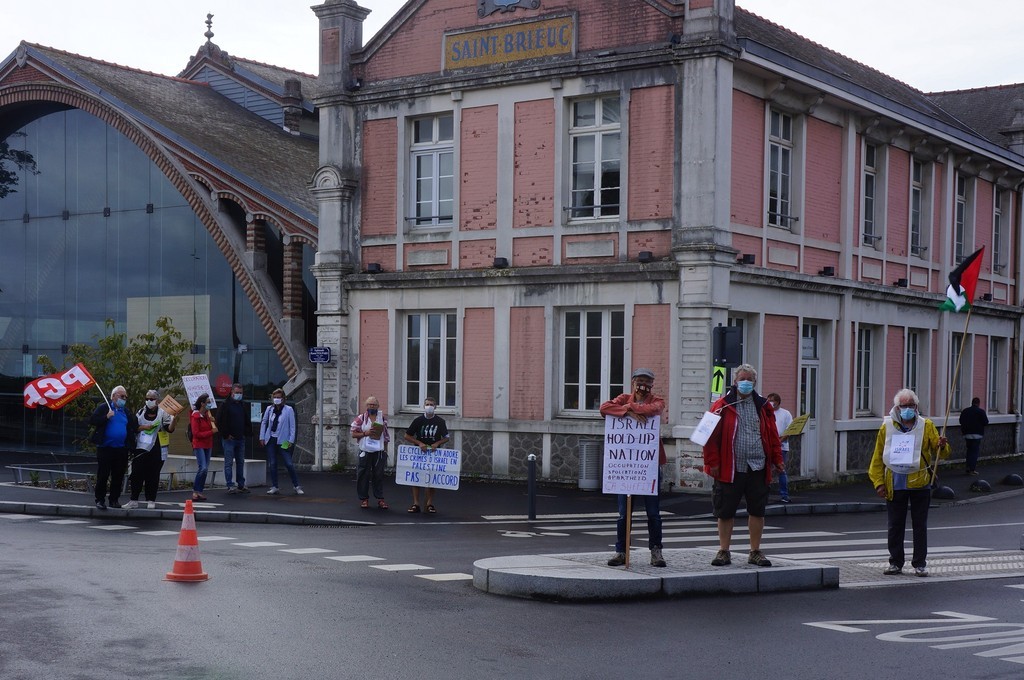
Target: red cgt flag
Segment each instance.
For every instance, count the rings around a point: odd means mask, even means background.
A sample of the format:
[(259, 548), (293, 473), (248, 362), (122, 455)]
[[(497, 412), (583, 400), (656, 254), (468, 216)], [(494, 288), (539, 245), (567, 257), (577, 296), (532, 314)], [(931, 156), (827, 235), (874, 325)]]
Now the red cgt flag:
[(23, 391), (25, 407), (33, 409), (40, 405), (56, 410), (61, 408), (94, 385), (95, 381), (83, 364), (79, 363), (65, 371), (38, 378), (27, 384)]

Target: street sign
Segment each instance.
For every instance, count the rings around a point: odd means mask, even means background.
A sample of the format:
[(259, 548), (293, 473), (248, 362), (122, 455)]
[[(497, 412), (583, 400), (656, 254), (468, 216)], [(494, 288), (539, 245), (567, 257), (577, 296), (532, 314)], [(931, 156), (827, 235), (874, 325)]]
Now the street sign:
[(722, 394), (726, 385), (726, 366), (714, 366), (713, 369), (711, 381), (711, 391), (713, 394), (720, 395)]
[(331, 347), (310, 347), (308, 351), (308, 358), (311, 363), (328, 363), (331, 359)]

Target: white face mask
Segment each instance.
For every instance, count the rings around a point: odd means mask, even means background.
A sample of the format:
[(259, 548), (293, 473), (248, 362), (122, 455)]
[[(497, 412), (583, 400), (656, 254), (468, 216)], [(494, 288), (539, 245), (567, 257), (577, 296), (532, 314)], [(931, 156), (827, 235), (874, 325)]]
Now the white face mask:
[(148, 399), (146, 402), (146, 406), (151, 409), (155, 408), (158, 402), (154, 399)]
[(274, 405), (278, 405), (282, 404), (283, 400), (284, 399), (278, 398), (273, 398), (273, 401)]
[(435, 411), (435, 406), (431, 405), (427, 405), (424, 409), (425, 414), (427, 417), (431, 417), (434, 415)]
[(239, 393), (234, 393), (233, 392), (232, 397), (234, 400), (238, 401), (242, 400), (243, 396), (243, 394)]

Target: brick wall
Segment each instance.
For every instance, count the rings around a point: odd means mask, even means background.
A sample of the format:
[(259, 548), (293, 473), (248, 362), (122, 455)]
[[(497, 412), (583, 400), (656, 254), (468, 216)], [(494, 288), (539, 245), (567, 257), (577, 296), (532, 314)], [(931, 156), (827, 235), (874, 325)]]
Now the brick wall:
[(497, 106), (487, 106), (463, 110), (461, 126), (461, 145), (459, 162), (460, 182), (460, 209), (459, 218), (461, 230), (494, 230), (497, 225), (497, 141), (498, 137)]
[(634, 231), (627, 234), (627, 260), (635, 261), (639, 252), (648, 251), (652, 253), (655, 258), (671, 257), (671, 239), (672, 235), (670, 231)]
[(891, 255), (906, 256), (909, 248), (909, 225), (910, 153), (889, 145), (888, 152), (885, 239), (886, 248)]
[(485, 240), (462, 241), (459, 246), (459, 260), (458, 267), (461, 269), (475, 269), (492, 267), (496, 252), (496, 241), (493, 239), (483, 239)]
[[(990, 337), (983, 335), (974, 335), (973, 340), (973, 375), (970, 381), (964, 379), (961, 383), (964, 387), (961, 402), (961, 408), (970, 405), (972, 397), (977, 397), (981, 399), (983, 405), (988, 406), (988, 394), (987, 390), (988, 380), (989, 346)], [(966, 370), (962, 366), (961, 371)]]
[(884, 397), (883, 401), (886, 406), (886, 412), (891, 404), (891, 400), (898, 390), (904, 387), (903, 378), (905, 358), (904, 341), (904, 331), (903, 327), (889, 326), (887, 330), (885, 360)]
[(764, 336), (771, 347), (770, 355), (771, 361), (758, 368), (758, 378), (757, 391), (763, 395), (773, 392), (779, 393), (784, 404), (795, 404), (797, 400), (795, 389), (797, 381), (797, 366), (800, 344), (800, 331), (799, 318), (795, 316), (765, 315), (764, 322)]
[(511, 336), (509, 340), (509, 384), (510, 418), (516, 420), (542, 420), (544, 416), (544, 398), (542, 386), (546, 384), (544, 363), (546, 326), (544, 308), (540, 307), (513, 307), (510, 311), (510, 320)]
[[(668, 336), (671, 328), (671, 305), (638, 305), (634, 306), (632, 342), (632, 369), (643, 367), (651, 369), (656, 375), (656, 387), (655, 392), (663, 396), (667, 395), (673, 381), (669, 368), (670, 364)], [(629, 374), (625, 380), (629, 381)]]
[(738, 91), (733, 91), (733, 103), (731, 205), (732, 221), (743, 225), (761, 227), (764, 223), (764, 193), (765, 113), (764, 102), (757, 98)]
[(493, 402), (494, 370), (494, 310), (467, 308), (465, 312), (463, 331), (462, 393), (463, 415), (467, 418), (492, 418), (494, 414)]
[(840, 127), (808, 116), (807, 120), (806, 187), (805, 214), (799, 227), (808, 238), (819, 239), (834, 243), (840, 243), (839, 231), (841, 204), (840, 198), (842, 165), (842, 131)]
[(388, 413), (387, 397), (390, 374), (387, 349), (390, 339), (388, 315), (387, 310), (361, 310), (360, 315), (360, 329), (358, 367), (359, 402), (361, 406), (368, 396), (377, 396), (383, 412)]
[(397, 178), (395, 168), (398, 156), (397, 141), (397, 119), (369, 120), (363, 125), (362, 194), (361, 233), (366, 236), (396, 234)]
[(515, 109), (514, 191), (513, 228), (541, 226), (550, 226), (554, 224), (553, 206), (554, 202), (554, 170), (555, 166), (554, 149), (554, 112), (552, 100), (516, 102)]
[(302, 319), (303, 279), (303, 266), (302, 259), (303, 243), (294, 240), (283, 246), (283, 265), (282, 318), (287, 319)]
[(554, 238), (549, 236), (513, 238), (513, 248), (512, 265), (517, 267), (524, 266), (545, 266), (553, 263), (554, 247)]
[(673, 159), (675, 144), (673, 86), (661, 86), (631, 90), (629, 126), (630, 130), (629, 165), (630, 170), (629, 185), (628, 220), (638, 220), (668, 218), (672, 217), (674, 186)]

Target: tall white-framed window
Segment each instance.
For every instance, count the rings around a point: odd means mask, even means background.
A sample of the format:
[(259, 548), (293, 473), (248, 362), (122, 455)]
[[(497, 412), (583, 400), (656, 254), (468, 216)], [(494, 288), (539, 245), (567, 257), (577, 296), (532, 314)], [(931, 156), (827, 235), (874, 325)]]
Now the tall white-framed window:
[(927, 199), (925, 171), (925, 165), (922, 161), (915, 158), (911, 163), (910, 227), (910, 254), (916, 256), (923, 256), (927, 249), (927, 233), (925, 227), (926, 216), (931, 213), (927, 209)]
[(410, 221), (414, 226), (450, 226), (454, 219), (454, 117), (451, 112), (412, 119), (411, 127), (410, 162), (410, 177), (413, 183), (413, 191), (409, 192), (411, 198)]
[(870, 415), (872, 411), (872, 348), (874, 337), (873, 328), (862, 326), (858, 328), (855, 367), (854, 406), (857, 415)]
[(601, 403), (624, 392), (628, 383), (625, 373), (625, 311), (612, 309), (569, 309), (562, 313), (562, 350), (561, 354), (562, 372), (560, 407), (563, 412), (590, 412), (598, 410)]
[(874, 246), (876, 242), (882, 238), (880, 232), (881, 226), (878, 219), (878, 193), (880, 189), (878, 182), (878, 163), (881, 155), (877, 144), (865, 143), (863, 148), (862, 167), (862, 240), (864, 245)]
[(404, 372), (404, 407), (419, 407), (427, 397), (433, 397), (441, 407), (456, 407), (457, 363), (457, 317), (454, 312), (435, 311), (410, 313), (405, 315)]
[(968, 223), (968, 183), (967, 178), (957, 173), (956, 184), (956, 192), (954, 222), (954, 241), (953, 245), (954, 265), (962, 262), (965, 256), (965, 247)]
[(569, 214), (572, 219), (593, 219), (619, 216), (621, 209), (621, 172), (622, 150), (621, 101), (618, 94), (575, 100), (571, 104), (569, 135), (571, 159), (570, 196)]
[(917, 331), (912, 330), (907, 332), (906, 339), (905, 366), (904, 383), (906, 387), (912, 390), (916, 393), (919, 393), (919, 378), (921, 343), (921, 334)]
[(1003, 364), (1003, 349), (1006, 345), (1005, 339), (992, 337), (989, 344), (988, 389), (986, 410), (996, 412), (1003, 412), (1002, 405), (1003, 390), (1007, 379), (1006, 370), (1002, 368)]
[(993, 271), (1001, 274), (1004, 270), (1006, 266), (1004, 259), (1005, 240), (1003, 213), (1003, 193), (998, 187), (994, 187), (993, 210), (992, 258), (991, 260)]
[(794, 165), (795, 139), (794, 120), (791, 115), (772, 108), (769, 113), (768, 162), (768, 225), (790, 229), (795, 218), (792, 213), (794, 198)]
[(948, 368), (948, 373), (951, 389), (951, 393), (950, 404), (952, 409), (959, 410), (963, 409), (962, 402), (962, 389), (964, 372), (967, 367), (965, 363), (961, 358), (961, 354), (964, 337), (962, 333), (953, 333), (951, 343), (950, 362)]

